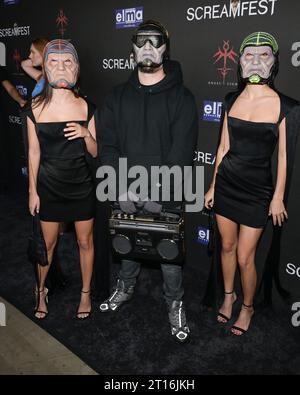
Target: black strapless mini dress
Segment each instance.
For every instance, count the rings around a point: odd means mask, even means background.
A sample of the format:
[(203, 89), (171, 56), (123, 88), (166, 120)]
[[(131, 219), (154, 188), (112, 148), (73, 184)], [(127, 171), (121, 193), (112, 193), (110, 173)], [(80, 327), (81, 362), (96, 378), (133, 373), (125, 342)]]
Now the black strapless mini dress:
[(228, 128), (230, 143), (230, 149), (223, 158), (217, 170), (214, 201), (214, 209), (216, 213), (232, 220), (237, 223), (256, 228), (263, 228), (266, 224), (268, 217), (269, 206), (273, 196), (274, 188), (273, 184), (271, 162), (273, 153), (278, 140), (279, 130), (279, 122), (275, 124), (271, 123), (251, 122), (228, 116)]
[[(42, 123), (35, 122), (33, 115), (30, 118), (34, 121), (41, 152), (39, 172), (37, 178), (37, 192), (40, 198), (40, 219), (43, 221), (59, 222), (64, 221), (76, 221), (87, 220), (93, 218), (95, 214), (95, 202), (96, 197), (92, 171), (87, 160), (87, 152), (84, 140), (81, 138), (73, 140), (68, 140), (64, 135), (64, 130), (67, 122), (46, 122)], [(86, 127), (89, 121), (75, 121)]]

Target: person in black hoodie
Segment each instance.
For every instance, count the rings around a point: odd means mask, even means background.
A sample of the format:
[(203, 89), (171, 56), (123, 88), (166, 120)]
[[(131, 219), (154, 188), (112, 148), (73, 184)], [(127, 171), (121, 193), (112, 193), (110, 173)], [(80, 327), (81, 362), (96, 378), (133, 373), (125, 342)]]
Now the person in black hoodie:
[[(127, 158), (129, 168), (136, 165), (144, 166), (149, 172), (152, 166), (166, 166), (170, 168), (175, 165), (181, 168), (185, 166), (192, 166), (198, 132), (197, 111), (193, 95), (183, 84), (181, 68), (179, 62), (169, 61), (169, 36), (167, 30), (158, 22), (150, 20), (140, 24), (133, 37), (133, 56), (138, 67), (134, 70), (127, 82), (115, 88), (107, 98), (100, 114), (100, 134), (99, 149), (101, 165), (112, 166), (118, 175), (119, 163), (119, 158)], [(179, 342), (187, 341), (190, 332), (186, 319), (185, 311), (182, 299), (184, 292), (182, 284), (182, 266), (168, 263), (161, 263), (164, 283), (164, 294), (167, 304), (172, 336)], [(100, 312), (116, 311), (125, 302), (131, 299), (138, 274), (141, 266), (139, 262), (122, 260), (121, 267), (116, 287), (111, 296), (100, 305)], [(150, 201), (150, 193), (142, 202), (130, 191), (118, 197), (121, 210), (128, 214), (134, 214), (142, 204), (144, 212), (159, 215), (161, 211), (175, 204), (176, 202)], [(161, 188), (161, 184), (157, 183), (154, 187)]]

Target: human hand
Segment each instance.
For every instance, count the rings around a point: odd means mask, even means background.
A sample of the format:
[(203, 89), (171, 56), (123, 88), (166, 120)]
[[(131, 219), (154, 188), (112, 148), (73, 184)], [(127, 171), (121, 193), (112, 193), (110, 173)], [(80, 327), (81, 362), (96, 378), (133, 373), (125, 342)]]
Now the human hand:
[(288, 218), (288, 215), (286, 210), (282, 199), (274, 198), (273, 198), (270, 204), (269, 211), (269, 216), (272, 215), (273, 222), (274, 226), (277, 224), (281, 227), (284, 221), (284, 220)]
[(64, 128), (65, 135), (68, 139), (69, 140), (73, 140), (79, 138), (83, 138), (88, 137), (91, 135), (88, 129), (84, 127), (78, 123), (74, 122), (69, 122), (65, 125), (68, 127)]
[(31, 215), (34, 216), (35, 216), (36, 212), (37, 214), (39, 213), (40, 205), (40, 200), (38, 195), (35, 191), (35, 193), (29, 193), (29, 210)]
[(214, 203), (214, 187), (210, 187), (206, 194), (205, 193), (204, 200), (204, 204), (206, 208), (210, 210), (213, 207)]

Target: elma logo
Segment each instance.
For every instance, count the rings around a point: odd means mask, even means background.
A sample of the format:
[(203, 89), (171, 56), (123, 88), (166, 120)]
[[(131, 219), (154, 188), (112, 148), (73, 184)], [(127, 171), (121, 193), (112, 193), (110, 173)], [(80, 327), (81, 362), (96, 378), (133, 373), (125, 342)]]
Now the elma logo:
[(203, 121), (220, 122), (222, 110), (222, 102), (210, 101), (204, 101), (203, 116)]
[(199, 226), (198, 229), (198, 235), (197, 239), (198, 243), (205, 245), (207, 245), (209, 242), (209, 229), (205, 228), (206, 227)]
[(23, 98), (26, 98), (28, 93), (27, 87), (26, 87), (22, 85), (16, 85), (16, 88), (20, 94)]
[(143, 22), (143, 7), (134, 7), (136, 8), (119, 9), (115, 11), (116, 27), (118, 29), (123, 28), (127, 28), (136, 27), (141, 23)]
[(21, 1), (19, 0), (4, 0), (4, 5), (14, 5), (19, 3)]
[(28, 177), (28, 168), (27, 167), (23, 167), (22, 166), (21, 171), (22, 176), (27, 177)]
[(6, 48), (4, 43), (0, 42), (0, 66), (5, 66), (6, 64)]
[(293, 66), (295, 67), (299, 67), (300, 65), (300, 42), (293, 42), (291, 50), (295, 53), (292, 56), (291, 61)]

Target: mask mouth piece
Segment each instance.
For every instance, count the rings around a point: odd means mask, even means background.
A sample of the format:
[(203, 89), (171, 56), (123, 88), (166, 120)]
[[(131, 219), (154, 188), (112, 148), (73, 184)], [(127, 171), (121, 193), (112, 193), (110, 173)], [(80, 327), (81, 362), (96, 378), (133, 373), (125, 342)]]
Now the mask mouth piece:
[(258, 84), (262, 82), (262, 78), (257, 74), (252, 74), (254, 75), (251, 75), (248, 79), (251, 84)]

